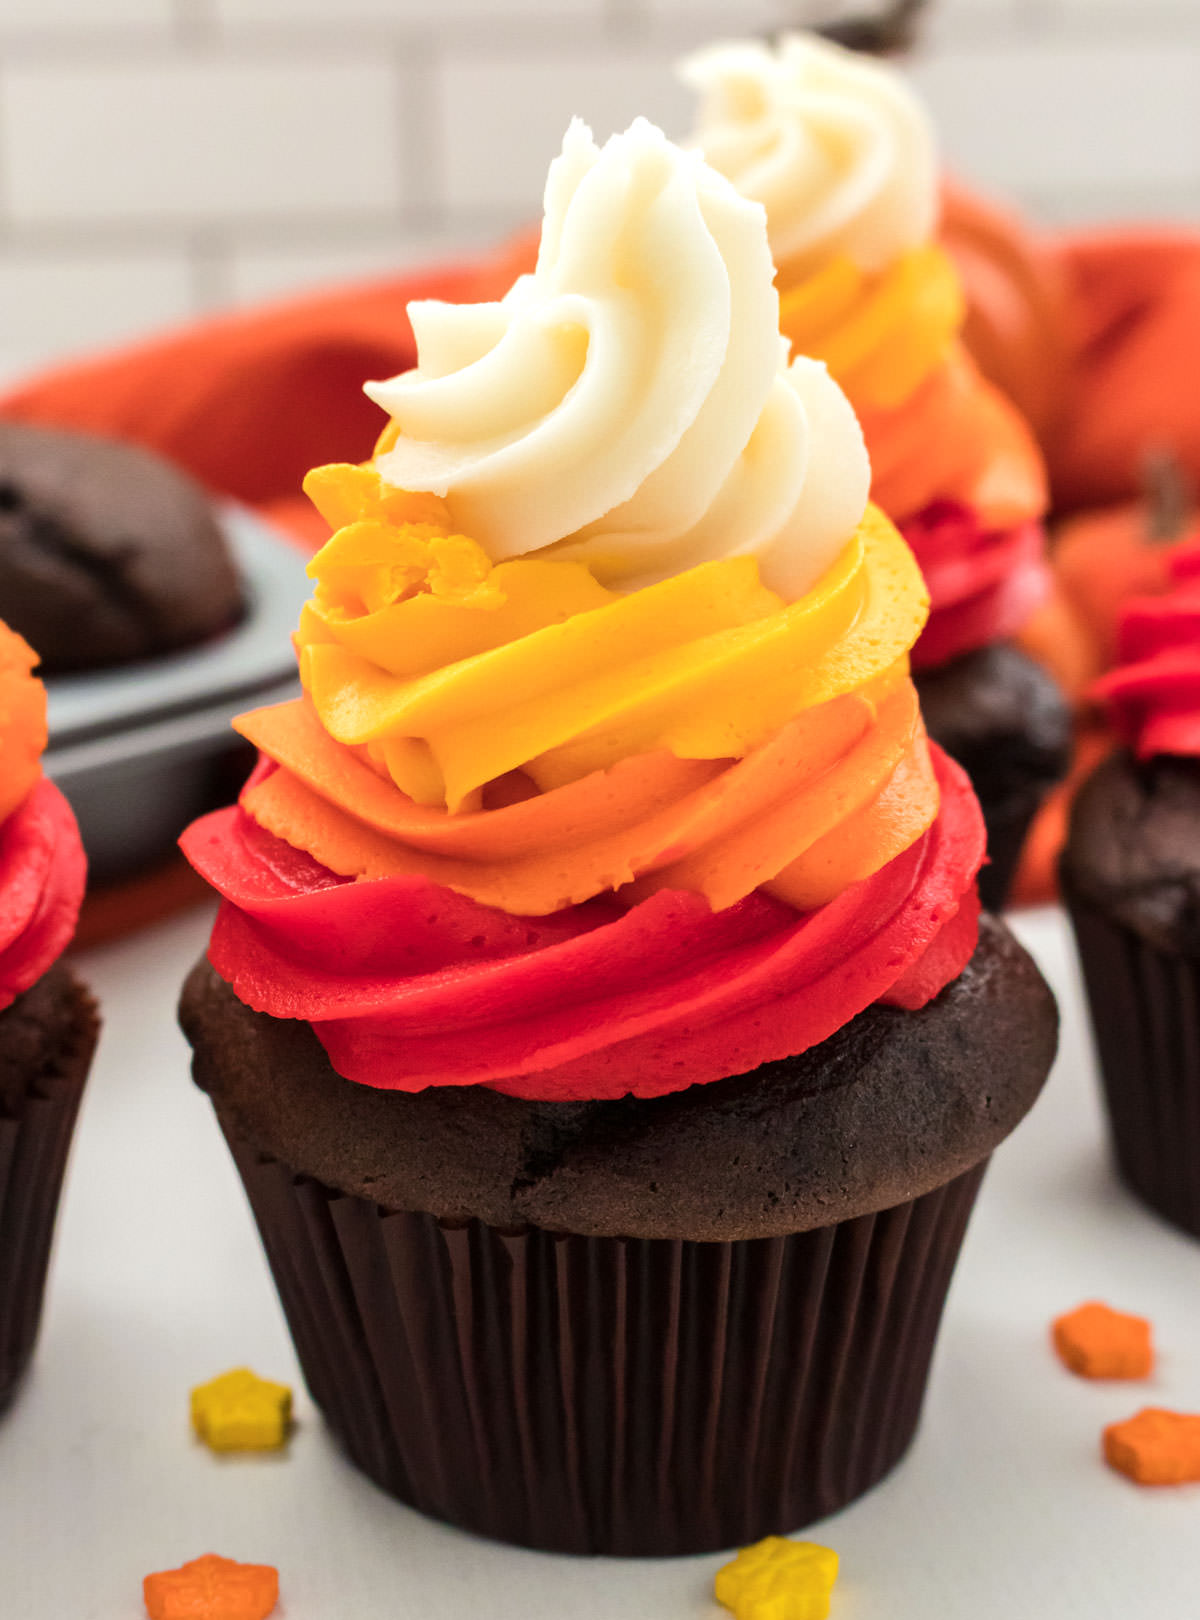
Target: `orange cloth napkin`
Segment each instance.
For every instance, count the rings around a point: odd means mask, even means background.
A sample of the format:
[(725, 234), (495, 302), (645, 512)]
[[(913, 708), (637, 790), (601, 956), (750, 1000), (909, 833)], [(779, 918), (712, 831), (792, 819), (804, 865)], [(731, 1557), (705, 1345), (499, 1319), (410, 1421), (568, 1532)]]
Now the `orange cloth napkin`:
[(209, 319), (109, 354), (58, 367), (22, 383), (0, 401), (0, 414), (33, 422), (94, 432), (140, 443), (174, 460), (212, 489), (257, 506), (293, 528), (321, 537), (298, 490), (308, 468), (323, 462), (366, 458), (382, 425), (379, 409), (362, 394), (364, 379), (389, 377), (415, 363), (415, 346), (406, 311), (408, 301), (429, 298), (476, 302), (499, 297), (529, 258), (525, 239), (477, 260), (350, 287)]

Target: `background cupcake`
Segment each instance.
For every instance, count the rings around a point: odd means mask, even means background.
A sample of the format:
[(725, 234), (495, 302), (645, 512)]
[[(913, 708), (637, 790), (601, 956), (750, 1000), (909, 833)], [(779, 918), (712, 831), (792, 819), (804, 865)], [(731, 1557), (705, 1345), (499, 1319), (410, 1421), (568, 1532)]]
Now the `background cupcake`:
[(895, 71), (810, 35), (785, 35), (775, 47), (751, 41), (713, 46), (685, 62), (682, 73), (701, 95), (695, 138), (709, 161), (766, 208), (771, 245), (779, 270), (781, 326), (796, 352), (825, 360), (859, 415), (872, 460), (872, 496), (898, 524), (921, 564), (932, 599), (929, 622), (913, 655), (929, 733), (968, 769), (985, 811), (990, 863), (979, 880), (986, 904), (1002, 905), (1026, 829), (1045, 792), (1065, 772), (1069, 750), (1068, 712), (1051, 678), (1007, 640), (1028, 621), (1048, 588), (1041, 520), (1047, 504), (1045, 473), (1033, 436), (1011, 405), (980, 373), (958, 339), (965, 312), (957, 271), (934, 237), (939, 194), (932, 127), (913, 93)]
[(982, 820), (963, 772), (927, 743), (907, 665), (927, 604), (912, 554), (866, 498), (870, 473), (854, 415), (820, 363), (784, 360), (763, 212), (642, 120), (600, 150), (576, 123), (549, 174), (539, 266), (496, 305), (414, 305), (420, 367), (369, 390), (393, 417), (371, 465), (319, 468), (306, 485), (336, 533), (311, 564), (318, 585), (297, 637), (305, 699), (241, 718), (263, 761), (237, 806), (190, 828), (185, 852), (224, 897), (208, 956), (185, 987), (181, 1019), (249, 1193), (312, 1393), (358, 1465), (405, 1501), (474, 1530), (543, 1548), (631, 1554), (684, 1553), (793, 1529), (863, 1491), (898, 1459), (914, 1430), (947, 1283), (987, 1155), (1034, 1099), (1054, 1051), (1054, 1006), (1034, 967), (996, 921), (978, 921)]
[(144, 449), (92, 436), (0, 420), (0, 600), (9, 625), (37, 648), (43, 675), (98, 670), (153, 658), (201, 643), (234, 626), (244, 609), (242, 590), (228, 543), (205, 493), (186, 475)]
[(0, 624), (0, 1407), (8, 1403), (28, 1362), (36, 1335), (59, 1193), (74, 1121), (98, 1032), (95, 1007), (86, 990), (58, 959), (73, 934), (84, 885), (85, 864), (72, 813), (57, 789), (41, 775), (40, 758), (46, 739), (44, 690), (32, 673), (38, 658), (20, 637)]
[(1122, 613), (1118, 666), (1096, 686), (1125, 745), (1098, 767), (1076, 796), (1061, 866), (1062, 885), (1076, 934), (1091, 1010), (1117, 1163), (1124, 1180), (1145, 1202), (1176, 1224), (1200, 1236), (1200, 548), (1193, 545), (1171, 554), (1172, 588), (1162, 596), (1131, 600)]

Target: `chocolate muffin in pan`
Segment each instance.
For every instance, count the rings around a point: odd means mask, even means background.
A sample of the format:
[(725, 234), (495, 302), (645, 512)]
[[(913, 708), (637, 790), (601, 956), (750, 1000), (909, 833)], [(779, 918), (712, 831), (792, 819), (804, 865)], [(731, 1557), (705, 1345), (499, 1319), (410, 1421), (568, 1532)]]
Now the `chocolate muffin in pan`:
[(296, 636), (304, 697), (238, 719), (261, 764), (235, 806), (192, 825), (184, 851), (223, 898), (207, 959), (186, 984), (180, 1016), (249, 1194), (312, 1393), (355, 1462), (403, 1501), (486, 1535), (562, 1551), (677, 1555), (792, 1530), (860, 1494), (895, 1464), (914, 1432), (948, 1279), (988, 1154), (1033, 1102), (1054, 1054), (1054, 1005), (1034, 966), (977, 900), (984, 827), (965, 773), (927, 741), (908, 664), (928, 603), (912, 553), (867, 497), (870, 471), (854, 413), (821, 364), (783, 355), (763, 211), (641, 120), (601, 149), (575, 124), (550, 172), (539, 267), (496, 306), (414, 306), (418, 369), (368, 389), (392, 418), (369, 465), (318, 468), (305, 485), (335, 533), (311, 565), (316, 585)]
[(91, 996), (59, 958), (73, 934), (84, 885), (85, 863), (73, 815), (58, 790), (41, 775), (40, 756), (45, 744), (45, 694), (32, 672), (37, 658), (22, 639), (0, 623), (0, 1408), (8, 1404), (31, 1357), (38, 1326), (58, 1200), (74, 1123), (97, 1036), (97, 1014)]
[(1090, 1006), (1117, 1165), (1124, 1180), (1150, 1207), (1190, 1233), (1200, 1237), (1200, 548), (1186, 547), (1172, 556), (1173, 587), (1160, 597), (1131, 600), (1122, 612), (1118, 666), (1098, 684), (1124, 745), (1092, 772), (1075, 799), (1060, 869), (1062, 891), (1072, 918)]
[(984, 903), (996, 910), (1005, 902), (1028, 825), (1048, 790), (1067, 773), (1071, 742), (1069, 709), (1055, 681), (1015, 643), (1049, 587), (1042, 520), (1048, 504), (1047, 475), (1032, 432), (1009, 401), (982, 376), (960, 341), (966, 306), (957, 270), (936, 238), (939, 180), (934, 131), (924, 107), (899, 70), (811, 35), (789, 34), (770, 45), (749, 39), (710, 46), (683, 63), (683, 76), (700, 94), (695, 140), (712, 163), (765, 208), (780, 290), (781, 328), (797, 352), (824, 360), (859, 415), (872, 463), (872, 498), (895, 521), (917, 557), (932, 598), (928, 621), (912, 655), (929, 734), (969, 771), (987, 824), (989, 861), (979, 878)]
[(94, 670), (150, 659), (203, 642), (236, 624), (243, 610), (242, 590), (230, 551), (205, 492), (186, 475), (149, 451), (92, 436), (0, 420), (0, 615), (39, 652), (43, 676)]

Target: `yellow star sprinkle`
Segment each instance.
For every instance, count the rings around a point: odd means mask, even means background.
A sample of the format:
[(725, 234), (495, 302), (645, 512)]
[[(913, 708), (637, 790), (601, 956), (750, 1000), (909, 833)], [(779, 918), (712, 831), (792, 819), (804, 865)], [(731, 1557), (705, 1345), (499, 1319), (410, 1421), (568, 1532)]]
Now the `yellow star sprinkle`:
[(825, 1620), (830, 1611), (830, 1598), (838, 1573), (838, 1553), (819, 1544), (771, 1536), (742, 1551), (716, 1574), (714, 1588), (717, 1600), (732, 1611), (737, 1620)]
[(288, 1436), (291, 1418), (292, 1392), (288, 1386), (260, 1378), (247, 1368), (237, 1368), (193, 1389), (190, 1398), (191, 1422), (196, 1433), (213, 1451), (268, 1450), (282, 1447)]

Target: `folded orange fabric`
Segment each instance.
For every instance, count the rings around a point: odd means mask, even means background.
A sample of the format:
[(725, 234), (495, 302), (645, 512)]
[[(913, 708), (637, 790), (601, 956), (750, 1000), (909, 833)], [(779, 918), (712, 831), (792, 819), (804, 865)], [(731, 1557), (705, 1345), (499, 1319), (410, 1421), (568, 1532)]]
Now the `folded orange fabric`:
[[(362, 394), (363, 378), (391, 376), (415, 363), (415, 348), (406, 310), (408, 301), (429, 298), (478, 301), (500, 296), (524, 264), (529, 250), (522, 240), (476, 260), (352, 286), (205, 320), (117, 351), (55, 368), (20, 385), (0, 402), (0, 415), (132, 440), (170, 457), (213, 489), (256, 505), (273, 505), (289, 524), (301, 514), (296, 499), (305, 473), (315, 464), (334, 460), (357, 461), (368, 457), (380, 428), (380, 410)], [(299, 521), (315, 537), (309, 515)]]
[[(311, 545), (322, 531), (297, 499), (302, 474), (319, 461), (364, 459), (378, 434), (378, 410), (361, 394), (362, 377), (391, 375), (412, 362), (414, 351), (405, 305), (414, 298), (483, 299), (499, 297), (531, 260), (530, 242), (523, 236), (473, 260), (340, 289), (207, 320), (113, 353), (64, 365), (21, 384), (0, 402), (2, 414), (126, 438), (167, 454), (215, 489), (266, 508)], [(1200, 233), (1149, 229), (1044, 238), (956, 185), (945, 190), (944, 240), (962, 273), (968, 301), (967, 344), (983, 372), (1013, 398), (1038, 432), (1048, 456), (1056, 506), (1098, 505), (1138, 494), (1145, 448), (1167, 446), (1200, 481), (1200, 412), (1194, 407), (1191, 380), (1200, 356)]]

